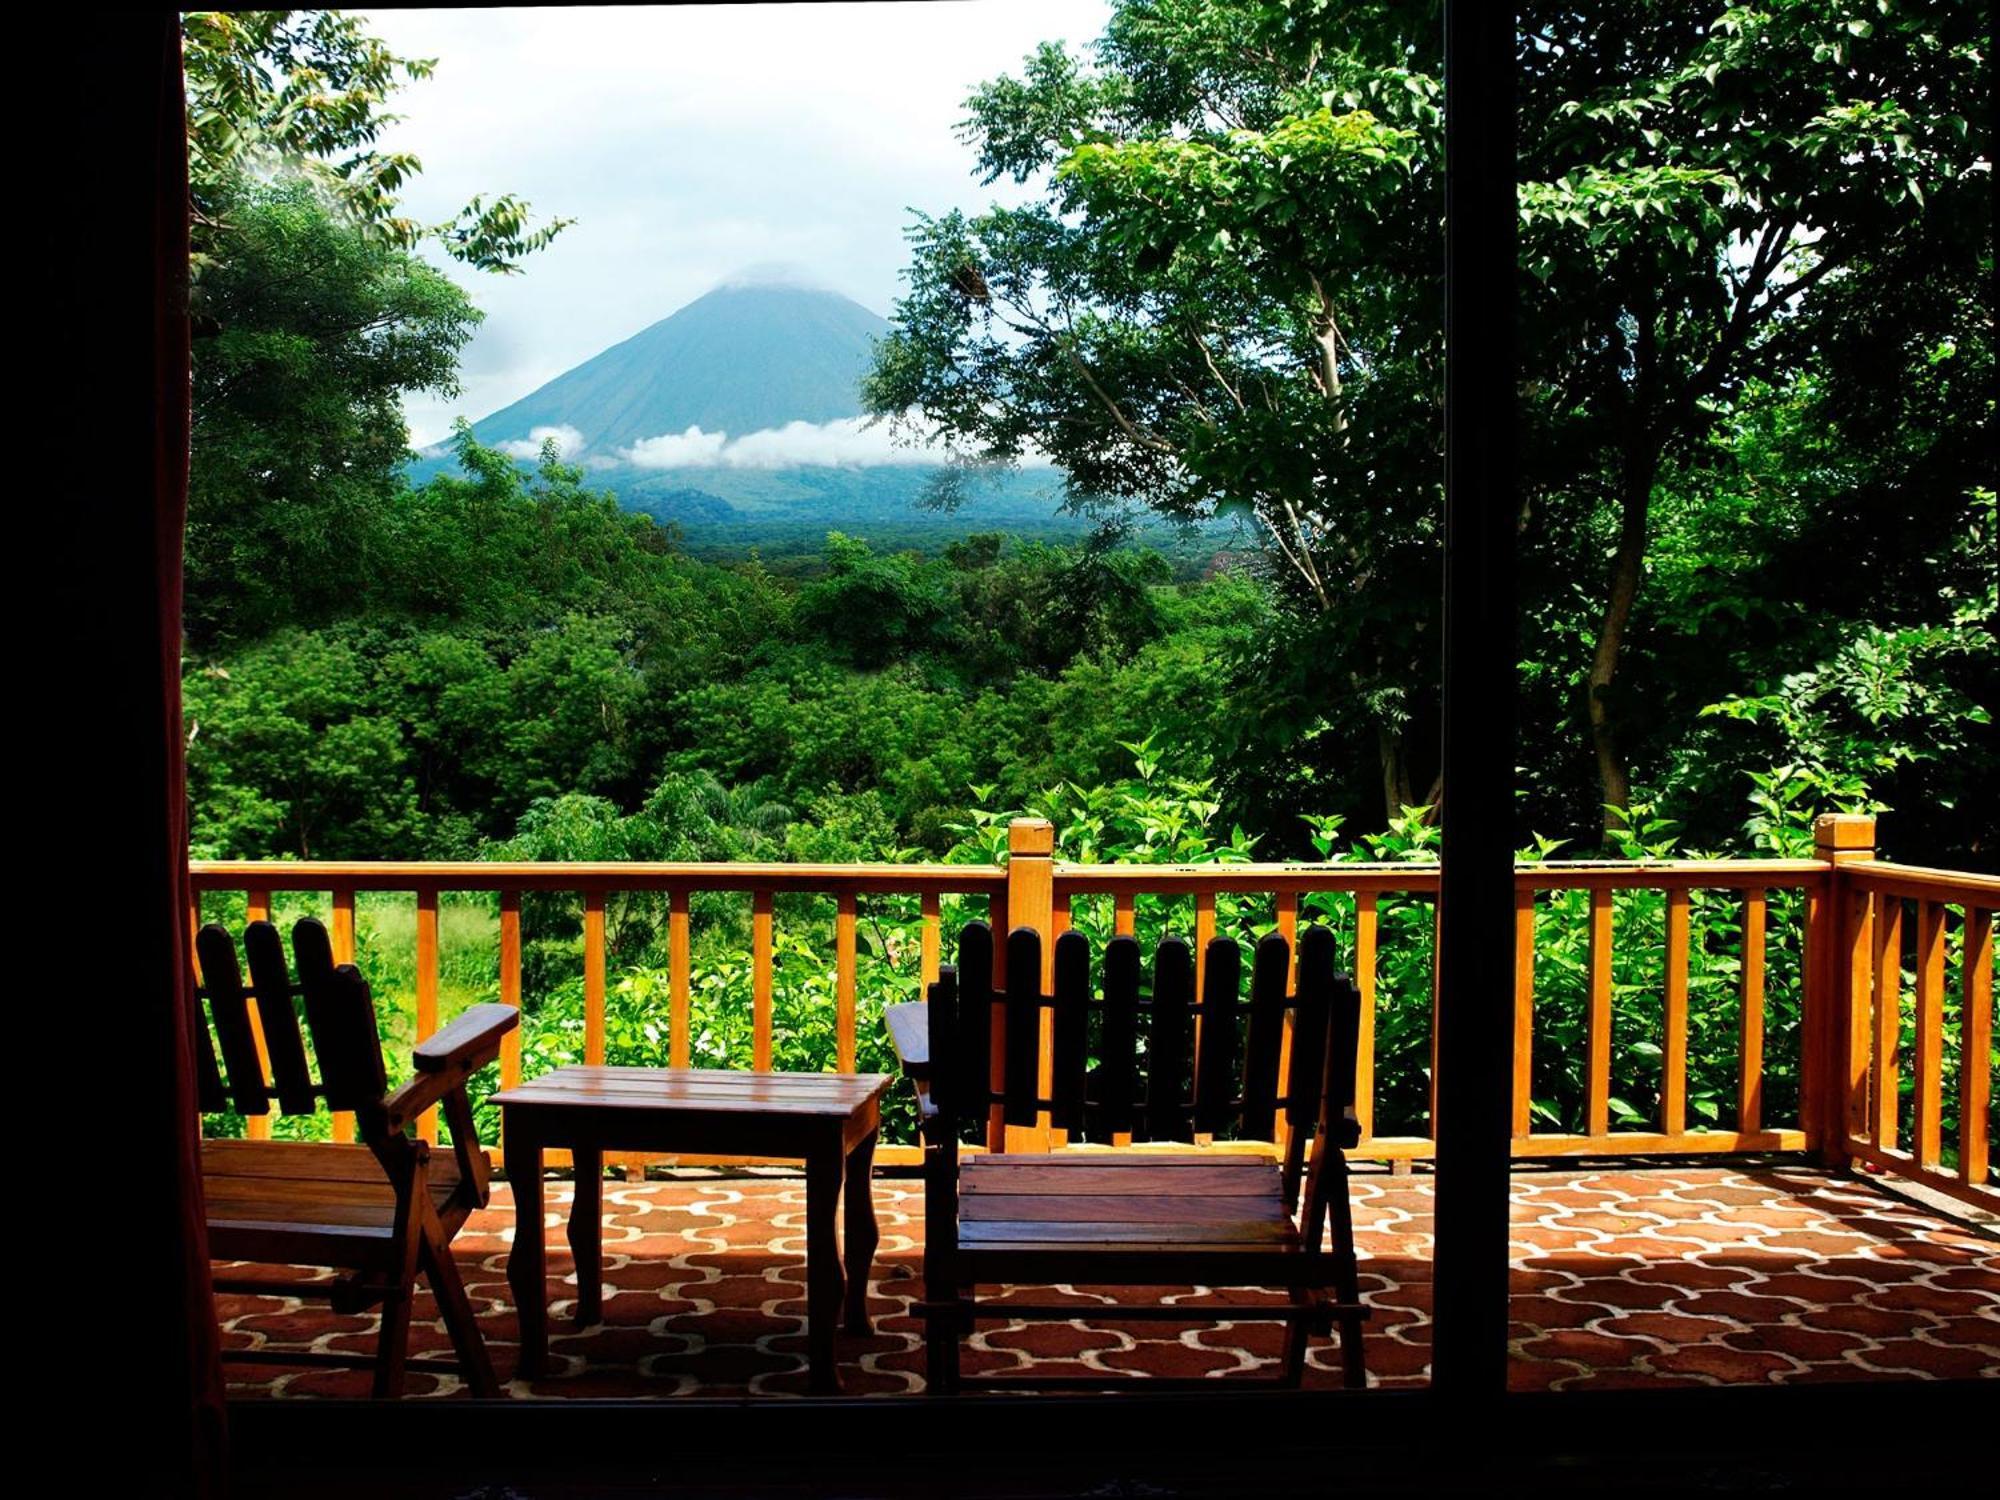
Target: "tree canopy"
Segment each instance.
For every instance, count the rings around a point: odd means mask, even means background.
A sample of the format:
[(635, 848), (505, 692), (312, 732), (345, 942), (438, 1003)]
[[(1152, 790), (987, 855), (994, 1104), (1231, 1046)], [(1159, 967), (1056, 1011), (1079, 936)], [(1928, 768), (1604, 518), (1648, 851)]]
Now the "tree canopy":
[[(1661, 653), (1689, 616), (1719, 619), (1695, 578), (1651, 579), (1655, 565), (1721, 539), (1717, 515), (1778, 440), (1788, 473), (1812, 472), (1825, 444), (1781, 407), (1842, 414), (1831, 444), (1855, 482), (1809, 504), (1737, 505), (1766, 594), (1800, 603), (1755, 625), (1795, 669), (1809, 668), (1866, 606), (1831, 600), (1795, 567), (1862, 520), (1871, 493), (1924, 534), (1973, 538), (1962, 563), (1991, 567), (1976, 494), (1992, 404), (1970, 386), (1990, 360), (1992, 239), (1986, 38), (1975, 10), (1882, 0), (1804, 0), (1704, 9), (1664, 0), (1603, 10), (1527, 6), (1519, 33), (1525, 593), (1531, 808), (1560, 827), (1599, 815), (1613, 835), (1634, 799), (1632, 761), (1651, 789), (1671, 774), (1701, 710), (1743, 682), (1687, 656), (1674, 676)], [(968, 467), (1045, 451), (1062, 464), (1078, 506), (1143, 505), (1179, 517), (1239, 510), (1258, 520), (1268, 575), (1298, 615), (1312, 675), (1273, 651), (1246, 692), (1288, 707), (1292, 737), (1323, 746), (1325, 773), (1373, 740), (1384, 816), (1441, 794), (1424, 776), (1435, 713), (1441, 402), (1440, 109), (1437, 8), (1308, 0), (1125, 0), (1090, 57), (1047, 45), (970, 97), (963, 135), (983, 176), (1040, 184), (1029, 205), (913, 219), (908, 284), (868, 385), (870, 407), (955, 446)], [(1862, 470), (1899, 448), (1927, 477), (1913, 489), (1858, 483)], [(1944, 385), (1968, 393), (1949, 421), (1936, 406), (1905, 427), (1880, 419)], [(1907, 318), (1889, 312), (1905, 286), (1915, 293)]]

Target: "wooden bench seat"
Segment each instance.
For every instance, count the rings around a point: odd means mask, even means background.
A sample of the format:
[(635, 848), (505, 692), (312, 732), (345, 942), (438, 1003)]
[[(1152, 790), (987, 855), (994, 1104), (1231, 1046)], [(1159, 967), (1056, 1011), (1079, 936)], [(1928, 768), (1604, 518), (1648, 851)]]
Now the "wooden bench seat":
[[(218, 1259), (269, 1262), (297, 1254), (301, 1264), (326, 1264), (330, 1246), (346, 1247), (351, 1253), (339, 1264), (359, 1270), (392, 1265), (401, 1253), (397, 1237), (396, 1194), (375, 1152), (368, 1146), (296, 1141), (208, 1140), (202, 1144), (203, 1181), (212, 1256)], [(426, 1186), (446, 1236), (455, 1235), (471, 1208), (460, 1191), (462, 1174), (455, 1158), (442, 1154), (430, 1161)]]

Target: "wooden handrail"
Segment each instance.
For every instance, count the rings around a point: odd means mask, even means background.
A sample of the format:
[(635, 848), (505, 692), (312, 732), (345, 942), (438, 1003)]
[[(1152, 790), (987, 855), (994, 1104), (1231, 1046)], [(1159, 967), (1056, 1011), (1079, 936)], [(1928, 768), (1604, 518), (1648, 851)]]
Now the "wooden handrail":
[(2000, 907), (2000, 876), (1945, 870), (1869, 860), (1850, 863), (1842, 866), (1842, 877), (1859, 889), (1915, 899), (1974, 905), (1990, 909)]
[(262, 890), (407, 892), (508, 890), (575, 893), (757, 892), (833, 894), (849, 890), (864, 894), (979, 893), (1005, 887), (1005, 867), (939, 864), (861, 864), (602, 862), (480, 862), (190, 861), (194, 890), (242, 890), (252, 885)]
[[(657, 892), (696, 891), (836, 894), (985, 893), (1006, 885), (1006, 867), (944, 864), (795, 864), (791, 863), (191, 861), (190, 872), (196, 890), (322, 891), (340, 887), (355, 891), (460, 891)], [(1291, 864), (1107, 865), (1054, 863), (1056, 894), (1154, 894), (1165, 891), (1271, 894), (1372, 890), (1408, 893), (1435, 892), (1439, 872), (1433, 862)], [(1640, 862), (1583, 861), (1522, 864), (1516, 868), (1516, 886), (1534, 889), (1763, 889), (1801, 885), (1825, 873), (1825, 864), (1809, 860), (1715, 860)], [(1974, 883), (2000, 890), (2000, 879), (1877, 864), (1856, 868)]]

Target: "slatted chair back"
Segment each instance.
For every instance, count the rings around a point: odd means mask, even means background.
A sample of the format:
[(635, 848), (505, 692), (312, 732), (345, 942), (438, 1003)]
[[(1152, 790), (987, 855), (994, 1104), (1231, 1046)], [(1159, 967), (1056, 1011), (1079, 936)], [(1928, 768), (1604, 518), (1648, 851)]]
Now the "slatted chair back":
[[(1149, 985), (1136, 938), (1115, 936), (1104, 950), (1101, 995), (1092, 991), (1088, 939), (1073, 929), (1055, 940), (1053, 994), (1041, 993), (1041, 937), (1033, 928), (1018, 928), (1008, 936), (1004, 990), (992, 985), (994, 938), (986, 923), (973, 922), (961, 933), (956, 966), (946, 966), (929, 992), (930, 1096), (948, 1128), (986, 1124), (995, 1111), (1006, 1125), (1034, 1125), (1045, 1110), (1050, 1124), (1083, 1141), (1194, 1141), (1199, 1136), (1272, 1141), (1281, 1114), (1288, 1128), (1287, 1179), (1296, 1186), (1304, 1140), (1329, 1120), (1338, 1146), (1353, 1102), (1360, 1000), (1352, 980), (1338, 971), (1335, 935), (1317, 924), (1300, 933), (1296, 983), (1291, 981), (1292, 947), (1280, 933), (1263, 938), (1253, 955), (1248, 997), (1241, 996), (1241, 952), (1235, 940), (1219, 935), (1207, 945), (1198, 1000), (1193, 955), (1186, 941), (1170, 936), (1156, 948)], [(1047, 1093), (1042, 1088), (1044, 1013), (1050, 1015)]]
[[(267, 920), (250, 923), (242, 944), (250, 975), (246, 983), (233, 938), (220, 924), (205, 925), (196, 936), (196, 952), (213, 1032), (202, 1026), (197, 1066), (201, 1110), (212, 1113), (231, 1108), (245, 1117), (269, 1115), (274, 1101), (285, 1115), (312, 1114), (322, 1102), (330, 1109), (355, 1111), (364, 1141), (380, 1128), (379, 1106), (389, 1086), (370, 988), (353, 964), (335, 964), (328, 934), (319, 921), (305, 917), (292, 929), (296, 975), (288, 971), (279, 930)], [(309, 1033), (320, 1077), (313, 1078), (305, 1043)]]

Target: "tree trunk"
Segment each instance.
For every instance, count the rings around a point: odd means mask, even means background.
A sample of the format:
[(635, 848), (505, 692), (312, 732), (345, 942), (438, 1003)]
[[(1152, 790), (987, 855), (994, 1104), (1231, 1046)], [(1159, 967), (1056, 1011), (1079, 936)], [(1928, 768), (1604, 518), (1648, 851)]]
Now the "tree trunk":
[(1629, 780), (1606, 698), (1618, 671), (1624, 639), (1640, 583), (1647, 541), (1649, 504), (1660, 455), (1658, 441), (1647, 435), (1628, 448), (1619, 538), (1612, 565), (1607, 606), (1599, 628), (1587, 685), (1588, 717), (1604, 808), (1603, 819), (1607, 841), (1630, 803)]
[(1386, 820), (1392, 820), (1401, 815), (1402, 809), (1414, 801), (1408, 761), (1404, 753), (1401, 730), (1388, 725), (1378, 726), (1378, 746)]

